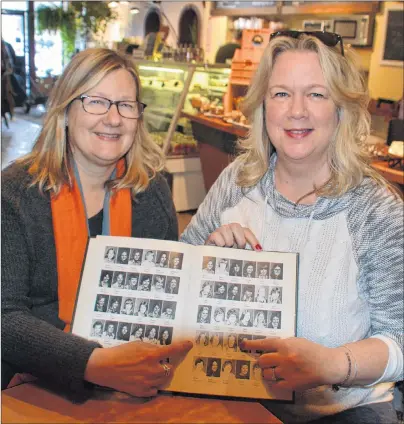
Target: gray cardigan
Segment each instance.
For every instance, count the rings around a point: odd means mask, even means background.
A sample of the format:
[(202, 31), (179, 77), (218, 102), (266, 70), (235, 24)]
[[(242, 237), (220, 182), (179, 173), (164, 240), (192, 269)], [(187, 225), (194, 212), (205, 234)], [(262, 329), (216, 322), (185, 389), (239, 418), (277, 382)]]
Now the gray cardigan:
[[(17, 164), (13, 164), (2, 172), (1, 212), (2, 220), (2, 282), (2, 323), (2, 389), (14, 372), (27, 372), (61, 390), (75, 399), (80, 400), (88, 396), (88, 390), (93, 386), (85, 382), (83, 378), (87, 362), (93, 350), (100, 345), (63, 332), (64, 324), (58, 317), (58, 294), (56, 252), (53, 232), (51, 208), (49, 195), (41, 195), (36, 187), (28, 188), (30, 178), (25, 168)], [(146, 191), (136, 196), (136, 200), (132, 202), (132, 237), (174, 240), (178, 239), (177, 218), (168, 185), (163, 177), (157, 176), (150, 184)]]

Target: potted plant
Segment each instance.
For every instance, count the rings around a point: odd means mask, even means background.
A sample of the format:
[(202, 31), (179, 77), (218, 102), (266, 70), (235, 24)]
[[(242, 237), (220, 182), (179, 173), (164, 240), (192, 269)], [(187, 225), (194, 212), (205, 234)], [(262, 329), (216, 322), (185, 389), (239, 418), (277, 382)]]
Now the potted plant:
[(69, 60), (75, 51), (76, 36), (78, 35), (84, 38), (86, 43), (94, 36), (104, 33), (108, 23), (116, 19), (116, 14), (109, 8), (107, 3), (99, 1), (73, 1), (68, 4), (67, 11), (61, 6), (40, 6), (37, 11), (37, 28), (38, 32), (49, 31), (53, 32), (60, 31), (63, 44), (63, 53), (65, 62)]

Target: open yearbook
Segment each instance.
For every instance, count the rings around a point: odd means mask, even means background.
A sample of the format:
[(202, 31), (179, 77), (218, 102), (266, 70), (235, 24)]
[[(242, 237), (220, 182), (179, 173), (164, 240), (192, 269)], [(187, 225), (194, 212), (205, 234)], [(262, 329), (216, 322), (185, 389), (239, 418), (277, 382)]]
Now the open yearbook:
[(240, 342), (244, 339), (260, 339), (270, 337), (290, 337), (296, 335), (296, 306), (298, 263), (298, 254), (282, 252), (256, 252), (248, 250), (230, 249), (208, 246), (193, 246), (178, 242), (120, 237), (98, 236), (89, 242), (76, 304), (72, 328), (73, 333), (92, 340), (96, 340), (106, 348), (131, 341), (164, 345), (176, 340), (187, 338), (193, 340), (194, 346), (178, 366), (170, 383), (165, 389), (169, 391), (196, 394), (290, 401), (294, 400), (292, 391), (277, 389), (268, 385), (262, 380), (261, 371), (257, 364), (258, 352), (247, 352), (240, 349)]

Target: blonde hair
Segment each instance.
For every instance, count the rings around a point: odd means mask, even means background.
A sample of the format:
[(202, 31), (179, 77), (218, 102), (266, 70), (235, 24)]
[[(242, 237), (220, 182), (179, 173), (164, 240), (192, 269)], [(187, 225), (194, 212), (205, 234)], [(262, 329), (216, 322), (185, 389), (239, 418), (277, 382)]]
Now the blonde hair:
[[(138, 101), (140, 97), (140, 84), (138, 75), (134, 62), (129, 58), (115, 51), (103, 48), (91, 48), (83, 51), (74, 56), (55, 85), (50, 95), (47, 106), (48, 111), (45, 117), (43, 127), (31, 153), (30, 153), (18, 161), (29, 165), (29, 172), (33, 178), (30, 186), (38, 184), (41, 194), (48, 190), (53, 194), (58, 194), (63, 184), (72, 186), (71, 169), (69, 161), (68, 144), (66, 133), (66, 115), (71, 102), (100, 83), (105, 76), (116, 70), (125, 69), (133, 76), (136, 86)], [(164, 165), (163, 153), (147, 132), (142, 115), (137, 121), (137, 128), (134, 138), (134, 142), (125, 156), (126, 170), (122, 176), (108, 182), (107, 187), (111, 190), (115, 190), (127, 188), (131, 189), (133, 196), (145, 190), (158, 171), (162, 170)]]
[(376, 171), (370, 167), (370, 158), (365, 148), (365, 141), (370, 132), (370, 115), (367, 110), (369, 98), (365, 83), (358, 69), (352, 52), (348, 49), (343, 57), (338, 47), (328, 47), (319, 40), (312, 36), (302, 35), (297, 39), (282, 36), (274, 38), (266, 48), (245, 99), (240, 107), (249, 120), (252, 126), (247, 137), (243, 140), (239, 140), (239, 146), (243, 153), (237, 159), (240, 163), (237, 181), (238, 185), (246, 188), (255, 185), (268, 170), (270, 157), (275, 150), (266, 130), (264, 104), (268, 85), (277, 57), (285, 51), (309, 51), (317, 54), (332, 99), (336, 106), (339, 117), (337, 126), (334, 136), (329, 145), (329, 164), (331, 172), (331, 177), (324, 185), (318, 188), (314, 187), (314, 192), (318, 195), (333, 197), (341, 196), (349, 190), (359, 185), (365, 177), (369, 177), (384, 187), (390, 186), (388, 182)]

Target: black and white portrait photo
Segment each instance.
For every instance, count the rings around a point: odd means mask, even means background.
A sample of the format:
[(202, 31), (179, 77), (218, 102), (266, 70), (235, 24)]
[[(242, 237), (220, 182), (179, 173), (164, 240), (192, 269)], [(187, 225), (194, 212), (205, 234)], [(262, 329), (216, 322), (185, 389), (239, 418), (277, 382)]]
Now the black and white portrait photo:
[(167, 277), (165, 292), (169, 294), (178, 294), (179, 289), (180, 279), (179, 277)]
[(130, 335), (130, 330), (131, 324), (129, 323), (124, 322), (120, 322), (118, 325), (117, 335), (117, 339), (120, 340), (125, 341), (129, 341)]
[(124, 297), (122, 301), (121, 311), (120, 314), (123, 315), (132, 315), (134, 314), (135, 304), (135, 299), (130, 297), (126, 298)]
[(102, 294), (98, 294), (96, 298), (96, 300), (94, 310), (96, 312), (106, 312), (107, 310), (108, 303), (109, 299), (109, 296), (107, 295)]
[(158, 334), (159, 328), (158, 326), (152, 325), (147, 325), (146, 328), (145, 332), (145, 336), (143, 338), (143, 343), (159, 344)]
[(150, 293), (151, 289), (152, 275), (150, 274), (141, 274), (140, 276), (140, 280), (138, 284), (138, 291), (149, 291)]
[(157, 251), (157, 253), (156, 266), (162, 268), (167, 268), (169, 263), (169, 252), (165, 251)]
[(196, 334), (195, 341), (195, 345), (196, 347), (203, 348), (209, 345), (210, 337), (209, 332), (205, 331), (201, 330), (203, 331), (198, 331)]
[(199, 297), (204, 298), (212, 298), (213, 296), (213, 282), (209, 281), (202, 281), (200, 290), (199, 295)]
[(256, 287), (256, 293), (254, 301), (258, 303), (267, 303), (268, 288), (265, 286), (260, 286)]
[(237, 351), (237, 334), (233, 333), (226, 333), (224, 339), (224, 349), (227, 353), (231, 354), (236, 351)]
[(268, 303), (273, 304), (282, 304), (282, 287), (270, 287), (268, 291), (269, 291), (268, 298)]
[(240, 260), (233, 260), (233, 258), (230, 262), (230, 268), (229, 275), (235, 277), (242, 277), (242, 261)]
[(248, 302), (254, 302), (255, 285), (245, 284), (242, 285), (242, 286), (242, 290), (241, 301)]
[(207, 374), (205, 374), (209, 377), (220, 377), (221, 369), (221, 359), (219, 358), (208, 358), (207, 365)]
[(142, 266), (147, 268), (154, 267), (155, 267), (156, 256), (156, 252), (152, 250), (145, 250), (144, 252), (144, 256), (142, 262)]
[(105, 321), (103, 320), (93, 320), (92, 323), (91, 329), (90, 336), (93, 337), (101, 338), (103, 334), (103, 330)]
[(130, 337), (129, 340), (130, 341), (139, 342), (143, 341), (143, 337), (145, 332), (145, 325), (143, 324), (132, 324)]
[(117, 289), (123, 289), (124, 287), (126, 277), (126, 273), (124, 272), (119, 271), (115, 271), (113, 277), (113, 279), (111, 287)]
[(256, 262), (244, 261), (243, 266), (243, 277), (246, 278), (255, 278), (256, 276)]
[(236, 301), (240, 301), (241, 293), (241, 284), (229, 284), (228, 286), (228, 290), (227, 299), (229, 300)]
[(269, 268), (269, 263), (262, 262), (258, 262), (257, 265), (257, 278), (262, 279), (269, 279), (269, 273), (270, 275)]
[(250, 377), (250, 361), (238, 360), (236, 362), (236, 378), (239, 379), (249, 379)]
[(148, 316), (149, 302), (149, 300), (147, 299), (141, 299), (137, 298), (135, 302), (135, 309), (134, 316), (144, 318)]
[(154, 275), (153, 278), (152, 282), (151, 291), (153, 293), (163, 293), (165, 292), (165, 288), (166, 276), (162, 275)]
[(222, 368), (221, 377), (223, 381), (229, 382), (235, 378), (235, 361), (229, 360), (223, 360)]
[(227, 297), (227, 285), (229, 285), (225, 282), (214, 282), (214, 292), (213, 297), (217, 299), (221, 299), (225, 300)]
[(121, 264), (128, 264), (129, 258), (130, 249), (128, 248), (119, 248), (118, 250), (118, 254), (116, 263)]
[(242, 309), (240, 316), (239, 325), (243, 327), (252, 327), (253, 325), (253, 310), (249, 309), (244, 309), (243, 311)]
[(160, 327), (159, 333), (159, 337), (158, 337), (160, 346), (161, 345), (170, 345), (172, 341), (173, 328), (171, 327)]
[(215, 274), (218, 275), (227, 276), (229, 275), (230, 265), (230, 260), (225, 258), (217, 258), (216, 263), (216, 269)]
[(279, 329), (281, 329), (281, 312), (279, 311), (269, 311), (268, 314), (268, 328), (276, 330)]
[(254, 310), (254, 316), (253, 327), (258, 328), (266, 328), (267, 324), (267, 311), (265, 310)]
[(104, 328), (103, 337), (105, 339), (114, 339), (116, 338), (117, 326), (118, 323), (113, 321), (107, 321), (105, 324)]
[(223, 345), (223, 333), (219, 332), (211, 332), (210, 335), (210, 346), (211, 348), (222, 349)]
[(124, 287), (124, 289), (129, 290), (137, 290), (139, 279), (139, 274), (137, 273), (127, 273), (125, 282)]
[(211, 323), (218, 325), (222, 325), (225, 323), (226, 313), (226, 308), (220, 306), (216, 306), (214, 309), (213, 316), (213, 322)]
[(226, 318), (226, 325), (233, 327), (233, 326), (237, 326), (239, 323), (239, 309), (235, 308), (229, 308), (231, 309), (227, 309)]
[(149, 308), (149, 312), (148, 314), (149, 318), (156, 318), (154, 319), (160, 318), (162, 310), (162, 300), (152, 299), (150, 299)]
[(203, 272), (209, 274), (214, 274), (215, 272), (216, 258), (212, 257), (208, 257), (204, 256), (203, 258), (202, 267)]
[(171, 252), (169, 258), (169, 268), (176, 270), (181, 270), (182, 268), (183, 253), (175, 252)]
[(177, 302), (164, 300), (162, 305), (162, 309), (161, 318), (164, 319), (168, 319), (172, 320), (175, 319), (176, 307), (176, 303)]
[(283, 280), (283, 263), (271, 263), (271, 273), (270, 275), (271, 279), (279, 280)]
[(209, 324), (211, 319), (211, 309), (212, 307), (208, 305), (200, 305), (199, 307), (198, 305), (197, 322), (197, 323), (204, 324)]
[(204, 379), (206, 376), (206, 358), (196, 357), (195, 359), (194, 357), (193, 373), (193, 377), (199, 379)]
[(111, 287), (113, 276), (113, 271), (106, 270), (102, 270), (101, 273), (99, 285), (101, 287), (107, 288)]
[(242, 349), (242, 342), (246, 340), (252, 340), (252, 335), (250, 334), (238, 334), (237, 339), (237, 345), (240, 352), (244, 352), (244, 353), (248, 352), (248, 350)]
[(117, 249), (118, 248), (109, 246), (105, 248), (104, 261), (107, 263), (115, 263), (117, 254)]
[(130, 252), (129, 265), (133, 265), (140, 266), (142, 262), (143, 249), (131, 249)]
[(120, 312), (121, 307), (122, 297), (118, 296), (110, 296), (110, 297), (107, 310), (108, 313), (119, 314)]

